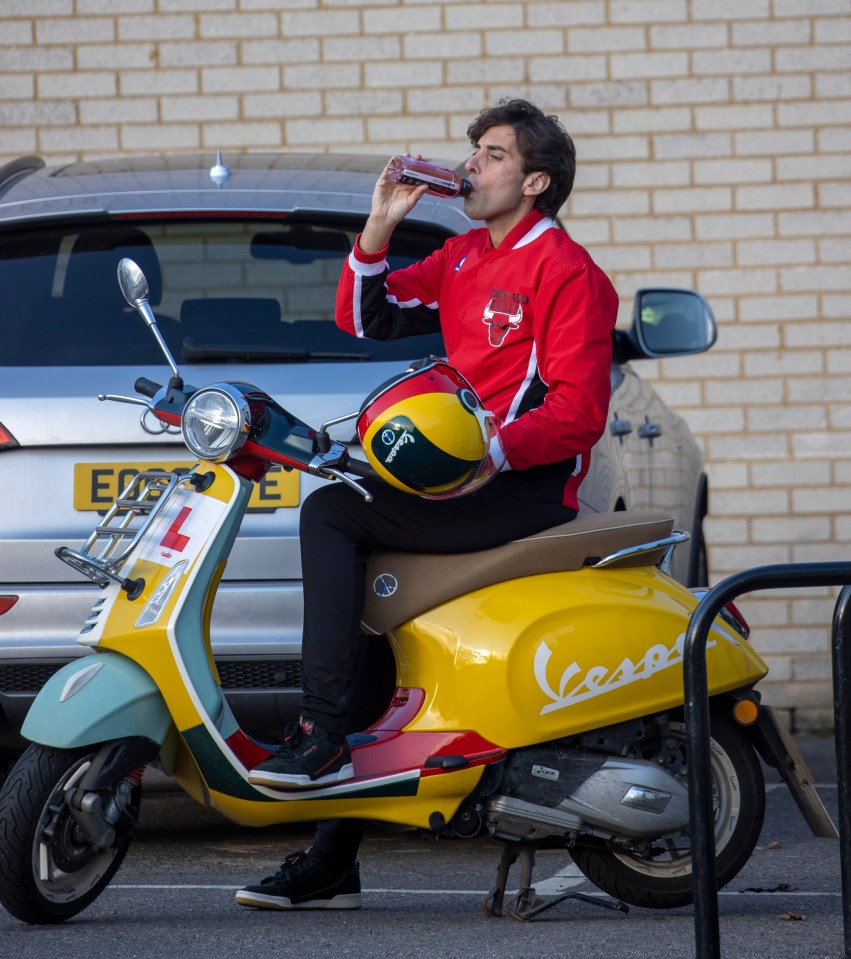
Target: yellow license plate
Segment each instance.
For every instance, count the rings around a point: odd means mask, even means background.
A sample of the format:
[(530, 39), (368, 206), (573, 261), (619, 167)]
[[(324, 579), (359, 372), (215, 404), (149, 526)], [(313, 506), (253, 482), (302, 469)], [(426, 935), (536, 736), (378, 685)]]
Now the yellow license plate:
[[(193, 464), (186, 462), (165, 462), (161, 463), (90, 463), (74, 464), (74, 509), (82, 511), (104, 511), (108, 509), (134, 476), (140, 471), (158, 469), (168, 472), (178, 469), (189, 470)], [(272, 510), (280, 508), (299, 506), (299, 474), (294, 471), (288, 472), (279, 466), (273, 466), (263, 479), (255, 484), (249, 504), (248, 510)]]

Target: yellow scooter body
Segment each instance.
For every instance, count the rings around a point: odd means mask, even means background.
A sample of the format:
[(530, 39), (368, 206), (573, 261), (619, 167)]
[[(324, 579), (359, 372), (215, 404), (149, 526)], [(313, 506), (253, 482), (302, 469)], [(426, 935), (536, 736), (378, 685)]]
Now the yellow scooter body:
[[(479, 782), (485, 767), (507, 751), (661, 711), (682, 702), (682, 644), (689, 616), (697, 602), (690, 592), (653, 567), (594, 569), (538, 575), (491, 585), (443, 603), (391, 631), (389, 635), (397, 659), (398, 685), (412, 691), (372, 731), (374, 741), (352, 749), (356, 781), (329, 787), (283, 793), (248, 783), (247, 774), (270, 750), (241, 732), (221, 691), (209, 643), (209, 619), (216, 586), (250, 494), (250, 484), (225, 467), (204, 462), (197, 471), (213, 471), (216, 480), (202, 493), (187, 486), (174, 492), (121, 573), (146, 582), (142, 596), (132, 600), (116, 585), (109, 586), (79, 641), (137, 664), (155, 683), (175, 726), (170, 734), (159, 738), (162, 765), (189, 794), (240, 824), (257, 825), (335, 817), (371, 818), (425, 827), (437, 817), (448, 821)], [(717, 624), (710, 636), (707, 655), (710, 693), (749, 686), (768, 671), (763, 661), (732, 630)], [(118, 697), (104, 668), (83, 690), (75, 708), (96, 713), (100, 698)], [(43, 715), (61, 723), (61, 707), (45, 705)], [(454, 764), (457, 752), (464, 752), (465, 763)], [(72, 679), (56, 676), (67, 690)]]

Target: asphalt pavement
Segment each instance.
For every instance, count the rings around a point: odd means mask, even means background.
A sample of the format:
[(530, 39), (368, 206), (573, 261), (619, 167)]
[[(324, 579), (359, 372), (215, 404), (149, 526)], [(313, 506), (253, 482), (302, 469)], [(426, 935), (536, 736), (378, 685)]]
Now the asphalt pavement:
[[(441, 841), (426, 833), (371, 826), (362, 849), (363, 909), (355, 912), (272, 913), (235, 906), (232, 895), (238, 887), (274, 872), (284, 855), (309, 843), (311, 831), (306, 825), (253, 830), (236, 827), (193, 803), (164, 779), (147, 781), (138, 836), (114, 882), (92, 906), (76, 918), (58, 927), (29, 927), (4, 914), (0, 918), (0, 955), (18, 959), (120, 957), (207, 959), (292, 956), (299, 959), (403, 956), (407, 959), (627, 959), (685, 959), (695, 955), (693, 908), (659, 911), (631, 907), (628, 913), (616, 912), (585, 901), (563, 901), (530, 922), (485, 917), (480, 905), (495, 877), (501, 846), (491, 841)], [(840, 959), (844, 954), (838, 842), (812, 838), (784, 785), (769, 771), (765, 827), (750, 862), (719, 895), (721, 954), (739, 959)], [(533, 882), (540, 897), (567, 891), (595, 893), (564, 851), (539, 852)], [(837, 797), (833, 738), (799, 738), (829, 812), (837, 822)]]

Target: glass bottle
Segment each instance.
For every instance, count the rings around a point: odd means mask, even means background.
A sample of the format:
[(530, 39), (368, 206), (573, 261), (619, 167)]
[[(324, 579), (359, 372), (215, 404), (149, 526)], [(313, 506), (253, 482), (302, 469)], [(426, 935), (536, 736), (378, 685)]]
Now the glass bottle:
[(428, 188), (426, 192), (438, 196), (445, 197), (466, 196), (473, 191), (470, 182), (452, 170), (428, 162), (403, 155), (392, 157), (388, 165), (387, 176), (391, 182), (419, 186), (425, 184)]

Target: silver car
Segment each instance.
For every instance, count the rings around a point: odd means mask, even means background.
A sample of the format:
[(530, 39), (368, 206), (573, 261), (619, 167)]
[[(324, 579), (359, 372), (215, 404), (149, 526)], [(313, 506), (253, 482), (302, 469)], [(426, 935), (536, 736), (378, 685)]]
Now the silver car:
[[(95, 588), (52, 555), (58, 545), (79, 546), (137, 469), (189, 466), (182, 440), (133, 406), (98, 402), (98, 393), (129, 394), (138, 375), (162, 382), (168, 374), (151, 333), (123, 300), (116, 282), (116, 263), (125, 255), (139, 262), (147, 277), (158, 324), (187, 381), (196, 386), (229, 379), (256, 383), (297, 416), (315, 425), (353, 411), (374, 387), (418, 358), (443, 351), (438, 335), (383, 343), (357, 340), (338, 330), (333, 321), (335, 290), (342, 262), (367, 216), (373, 186), (385, 159), (351, 156), (275, 154), (214, 158), (188, 155), (79, 162), (47, 169), (37, 157), (20, 158), (0, 170), (0, 761), (21, 749), (20, 725), (31, 700), (50, 675), (71, 657), (85, 654), (74, 640), (93, 603)], [(693, 539), (680, 550), (674, 572), (683, 582), (698, 586), (707, 576), (702, 524), (707, 508), (707, 485), (699, 451), (685, 425), (633, 371), (628, 360), (704, 350), (714, 339), (714, 320), (701, 296), (683, 291), (647, 291), (637, 297), (634, 325), (615, 334), (610, 421), (581, 492), (583, 511), (664, 508)], [(213, 653), (231, 705), (244, 726), (258, 736), (273, 735), (291, 716), (300, 692), (301, 587), (297, 532), (299, 504), (320, 480), (276, 469), (258, 485), (211, 614)], [(461, 202), (425, 197), (394, 235), (390, 266), (402, 266), (428, 254), (449, 236), (472, 227)], [(352, 439), (348, 428), (334, 438)]]

